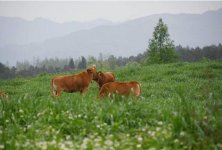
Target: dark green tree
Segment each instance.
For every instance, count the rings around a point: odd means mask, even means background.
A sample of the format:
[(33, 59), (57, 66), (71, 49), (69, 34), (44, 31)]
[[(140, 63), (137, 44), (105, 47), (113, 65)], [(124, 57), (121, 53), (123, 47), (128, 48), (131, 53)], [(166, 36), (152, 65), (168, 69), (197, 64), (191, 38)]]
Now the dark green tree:
[(81, 58), (81, 60), (78, 65), (78, 69), (86, 69), (86, 63), (87, 65), (86, 59), (83, 55)]
[(75, 66), (73, 58), (72, 57), (69, 61), (69, 68), (71, 69), (75, 69)]
[(116, 65), (116, 57), (114, 55), (110, 55), (108, 58), (108, 60), (109, 66), (111, 70), (114, 70)]
[(173, 43), (173, 39), (172, 41), (169, 37), (168, 29), (167, 25), (163, 22), (162, 18), (160, 18), (157, 25), (154, 29), (152, 39), (149, 40), (149, 45), (147, 51), (147, 57), (146, 62), (149, 63), (161, 63), (174, 62), (176, 61), (178, 57), (176, 53), (174, 44)]

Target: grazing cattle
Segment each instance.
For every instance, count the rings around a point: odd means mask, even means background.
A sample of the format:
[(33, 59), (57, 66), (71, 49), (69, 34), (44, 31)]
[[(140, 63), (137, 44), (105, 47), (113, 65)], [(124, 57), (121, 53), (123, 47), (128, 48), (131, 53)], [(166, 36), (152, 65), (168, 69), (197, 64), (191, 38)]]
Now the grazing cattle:
[(104, 97), (109, 96), (114, 93), (117, 93), (118, 95), (125, 96), (129, 96), (131, 94), (137, 96), (137, 97), (140, 96), (141, 92), (141, 87), (139, 82), (135, 81), (131, 81), (127, 82), (110, 82), (103, 85), (99, 93), (99, 97)]
[(81, 94), (84, 94), (87, 90), (89, 86), (90, 83), (94, 77), (96, 73), (96, 67), (94, 64), (93, 66), (89, 68), (85, 71), (81, 72), (78, 74), (66, 76), (58, 76), (54, 77), (51, 81), (51, 84), (52, 88), (53, 96), (60, 96), (62, 91), (71, 93), (74, 92), (81, 92)]
[(101, 89), (102, 85), (104, 85), (106, 83), (110, 82), (114, 82), (115, 81), (115, 77), (114, 73), (110, 72), (104, 72), (104, 73), (100, 71), (98, 73), (97, 71), (95, 78), (93, 80), (97, 82), (99, 86), (99, 89)]
[(1, 92), (0, 90), (0, 97), (3, 97), (8, 98), (8, 94), (4, 92)]

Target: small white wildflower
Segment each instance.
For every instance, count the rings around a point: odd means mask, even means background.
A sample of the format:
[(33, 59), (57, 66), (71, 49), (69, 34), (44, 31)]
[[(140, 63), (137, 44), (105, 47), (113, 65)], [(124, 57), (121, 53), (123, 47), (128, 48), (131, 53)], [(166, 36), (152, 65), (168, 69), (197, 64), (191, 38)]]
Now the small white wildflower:
[(89, 139), (88, 138), (84, 138), (83, 143), (88, 143), (89, 141)]
[(29, 129), (33, 126), (29, 125), (28, 124), (27, 129)]
[(160, 125), (163, 125), (163, 123), (164, 122), (160, 121), (159, 120), (158, 125), (162, 126)]
[(69, 136), (68, 134), (66, 137), (66, 140), (70, 140), (71, 138), (70, 134)]
[(110, 140), (106, 140), (105, 143), (107, 146), (112, 146), (113, 144), (114, 143)]
[(55, 130), (54, 127), (53, 129), (52, 127), (51, 130), (54, 134)]
[(60, 149), (65, 150), (67, 150), (67, 148), (64, 143), (60, 143)]
[(176, 139), (175, 138), (174, 143), (179, 143), (179, 141), (180, 140)]
[(141, 144), (137, 144), (136, 146), (137, 148), (141, 148)]
[[(57, 136), (60, 132), (60, 130), (57, 130), (55, 133)], [(55, 131), (55, 130), (54, 129), (54, 131)]]
[(87, 147), (89, 139), (87, 138), (86, 137), (83, 141), (83, 142), (80, 147), (80, 149), (87, 149)]
[(142, 128), (142, 131), (145, 132), (146, 130), (146, 128)]
[(52, 143), (50, 144), (55, 145), (56, 143), (56, 141), (54, 140), (50, 142)]
[(185, 136), (186, 133), (183, 131), (181, 131), (180, 134), (180, 136)]
[(99, 148), (101, 146), (100, 143), (96, 142), (94, 146), (96, 147), (94, 148)]
[(68, 119), (73, 120), (74, 120), (73, 116), (71, 114), (70, 116), (69, 114)]
[(217, 147), (222, 148), (222, 144), (220, 142), (219, 144), (218, 142)]
[(174, 117), (175, 116), (178, 116), (178, 112), (173, 112)]
[(38, 113), (37, 116), (38, 117), (42, 114), (40, 113)]
[(70, 148), (74, 148), (72, 147), (74, 146), (72, 141), (65, 141), (65, 145)]
[(143, 139), (142, 137), (138, 137), (137, 139), (140, 143), (141, 141), (142, 143)]
[(99, 138), (95, 138), (94, 140), (95, 142), (99, 142), (103, 139)]
[(150, 131), (147, 133), (151, 136), (155, 136), (155, 132), (154, 131)]
[(100, 125), (95, 126), (98, 128), (100, 128)]
[(19, 109), (19, 113), (23, 113), (25, 112), (21, 109)]
[(158, 127), (157, 126), (156, 131), (160, 131), (161, 129), (162, 128)]
[(0, 149), (4, 149), (4, 145), (0, 145)]

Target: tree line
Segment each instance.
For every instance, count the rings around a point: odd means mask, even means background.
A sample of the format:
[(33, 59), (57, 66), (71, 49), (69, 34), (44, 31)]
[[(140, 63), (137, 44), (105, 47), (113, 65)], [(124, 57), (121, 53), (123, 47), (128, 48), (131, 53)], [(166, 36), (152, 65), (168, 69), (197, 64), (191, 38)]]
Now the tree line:
[[(11, 79), (17, 77), (24, 77), (35, 76), (42, 73), (55, 73), (75, 71), (81, 70), (85, 69), (88, 65), (96, 64), (100, 68), (108, 70), (113, 70), (117, 67), (121, 67), (127, 65), (128, 63), (135, 62), (142, 64), (146, 64), (147, 52), (142, 53), (138, 54), (137, 56), (123, 57), (118, 57), (111, 55), (105, 58), (101, 53), (99, 59), (89, 55), (88, 59), (83, 56), (76, 60), (72, 58), (63, 59), (55, 58), (41, 60), (39, 59), (33, 64), (27, 61), (21, 62), (17, 62), (16, 66), (11, 67), (7, 66), (0, 62), (0, 79)], [(202, 48), (198, 47), (194, 48), (187, 47), (183, 47), (180, 45), (175, 47), (179, 62), (180, 61), (193, 62), (202, 60), (203, 59), (215, 60), (222, 59), (222, 44), (217, 44), (219, 45), (214, 45), (206, 46)]]
[(140, 62), (140, 59), (141, 61), (143, 56), (144, 55), (140, 54), (136, 56), (124, 57), (116, 57), (113, 55), (107, 56), (103, 56), (105, 55), (101, 54), (100, 53), (99, 58), (97, 58), (93, 56), (88, 56), (90, 57), (86, 58), (83, 56), (75, 60), (72, 58), (61, 59), (57, 58), (49, 58), (51, 59), (46, 58), (43, 60), (38, 59), (34, 58), (33, 62), (25, 61), (21, 62), (17, 62), (15, 66), (11, 67), (7, 66), (0, 62), (0, 79), (11, 79), (17, 77), (30, 77), (45, 73), (54, 73), (67, 72), (71, 72), (83, 70), (87, 68), (87, 66), (95, 64), (99, 67), (98, 68), (104, 69), (113, 70), (117, 67), (124, 66), (129, 62)]

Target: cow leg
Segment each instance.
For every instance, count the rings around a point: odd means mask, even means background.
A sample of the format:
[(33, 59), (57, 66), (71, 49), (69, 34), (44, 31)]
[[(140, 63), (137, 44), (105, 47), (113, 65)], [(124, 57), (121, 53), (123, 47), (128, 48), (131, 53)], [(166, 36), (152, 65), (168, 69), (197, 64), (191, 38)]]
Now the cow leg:
[(60, 96), (61, 94), (61, 89), (54, 84), (52, 80), (52, 92), (53, 96)]
[(57, 89), (56, 94), (56, 96), (60, 96), (62, 92), (62, 90), (61, 89)]
[(82, 95), (86, 95), (85, 94), (87, 90), (87, 88), (84, 88), (80, 91)]
[(57, 91), (53, 89), (52, 91), (52, 95), (55, 96), (57, 95)]

